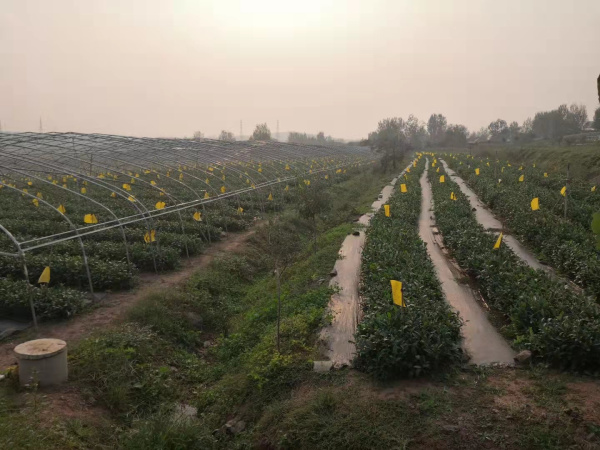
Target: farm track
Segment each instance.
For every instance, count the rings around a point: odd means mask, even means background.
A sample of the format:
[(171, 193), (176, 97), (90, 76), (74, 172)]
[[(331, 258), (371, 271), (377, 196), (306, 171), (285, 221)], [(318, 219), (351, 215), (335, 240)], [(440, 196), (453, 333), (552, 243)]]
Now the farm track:
[(500, 364), (508, 365), (513, 363), (514, 352), (508, 344), (489, 321), (485, 312), (478, 301), (474, 292), (468, 285), (459, 282), (458, 278), (462, 276), (460, 270), (448, 257), (442, 249), (441, 235), (436, 231), (433, 210), (433, 203), (431, 187), (427, 178), (429, 161), (427, 161), (426, 168), (420, 180), (422, 193), (421, 214), (419, 221), (419, 233), (421, 238), (427, 245), (427, 251), (435, 267), (436, 274), (441, 284), (446, 301), (457, 311), (464, 322), (461, 329), (464, 340), (462, 345), (470, 357), (470, 362), (477, 365)]
[[(340, 259), (335, 262), (334, 269), (336, 274), (330, 281), (330, 287), (339, 289), (339, 291), (332, 295), (329, 305), (329, 311), (333, 317), (331, 323), (320, 332), (320, 339), (323, 344), (322, 354), (324, 358), (331, 363), (334, 368), (340, 368), (346, 366), (350, 366), (356, 353), (356, 347), (353, 341), (360, 314), (359, 294), (360, 272), (362, 253), (366, 238), (365, 230), (360, 230), (358, 236), (350, 235), (345, 238), (339, 251)], [(382, 205), (388, 201), (394, 190), (398, 176), (382, 189), (380, 196), (371, 206), (372, 211), (361, 216), (358, 222), (364, 226), (368, 226), (373, 213), (380, 209)]]
[[(70, 346), (98, 330), (122, 320), (127, 310), (150, 293), (162, 290), (175, 288), (184, 282), (198, 270), (207, 267), (220, 253), (240, 251), (249, 237), (253, 235), (259, 223), (257, 223), (250, 229), (241, 233), (231, 233), (223, 240), (209, 246), (203, 254), (182, 261), (183, 266), (180, 270), (163, 274), (146, 273), (140, 274), (139, 285), (135, 290), (110, 294), (106, 294), (95, 309), (69, 320), (56, 323), (40, 324), (37, 337), (64, 339)], [(14, 347), (20, 343), (35, 338), (29, 333), (25, 332), (17, 335), (14, 339), (0, 344), (0, 370), (17, 363), (13, 353)]]
[[(484, 204), (480, 201), (478, 197), (468, 186), (464, 180), (453, 171), (443, 159), (439, 159), (445, 170), (452, 180), (458, 184), (463, 194), (466, 196), (475, 212), (476, 219), (484, 228), (488, 232), (498, 233), (504, 230), (503, 225)], [(556, 275), (553, 269), (541, 263), (530, 250), (526, 248), (514, 237), (503, 232), (503, 240), (518, 257), (529, 266), (535, 270), (542, 270), (555, 277)]]

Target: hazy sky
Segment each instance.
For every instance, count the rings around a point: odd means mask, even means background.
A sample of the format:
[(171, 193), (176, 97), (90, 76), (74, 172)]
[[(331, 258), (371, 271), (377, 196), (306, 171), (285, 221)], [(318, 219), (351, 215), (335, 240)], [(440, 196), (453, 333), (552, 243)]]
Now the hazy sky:
[(239, 119), (243, 119), (245, 135), (259, 122), (267, 122), (274, 133), (278, 118), (281, 131), (325, 132), (339, 138), (361, 138), (376, 127), (380, 118), (413, 114), (426, 121), (432, 112), (444, 113), (450, 123), (461, 123), (475, 130), (498, 118), (521, 121), (540, 110), (554, 108), (563, 103), (585, 103), (590, 117), (597, 106), (596, 79), (600, 71), (600, 0), (391, 0), (290, 0), (0, 0), (0, 120), (5, 131), (37, 131), (41, 115), (45, 131), (75, 131), (147, 136), (190, 136), (196, 129), (213, 136), (223, 129), (239, 134)]

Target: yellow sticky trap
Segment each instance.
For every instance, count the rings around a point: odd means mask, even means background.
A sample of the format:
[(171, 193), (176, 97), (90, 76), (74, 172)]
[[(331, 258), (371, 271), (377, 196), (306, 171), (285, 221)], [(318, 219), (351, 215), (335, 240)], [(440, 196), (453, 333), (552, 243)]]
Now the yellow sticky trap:
[(41, 284), (45, 283), (47, 284), (50, 282), (51, 270), (49, 266), (46, 266), (43, 271), (38, 280), (38, 283)]
[(548, 176), (548, 174), (546, 173), (544, 173), (544, 177), (547, 178)]
[(224, 175), (222, 175), (222, 181), (225, 181), (226, 180), (226, 176)]
[(524, 175), (521, 175), (518, 180), (519, 182), (523, 182), (524, 180)]
[(402, 286), (402, 282), (395, 280), (391, 280), (391, 287), (392, 291), (393, 303), (397, 305), (402, 307), (406, 307), (406, 305), (403, 298)]
[(244, 210), (243, 209), (242, 207), (238, 207), (237, 212), (239, 213), (237, 214), (242, 214)]
[(478, 168), (475, 169), (475, 174), (478, 175), (480, 174), (480, 169)]
[(155, 208), (158, 210), (161, 210), (165, 208), (166, 204), (165, 202), (160, 201), (155, 204)]
[(111, 195), (112, 198), (116, 198), (117, 196), (115, 192), (112, 192)]
[(129, 191), (131, 191), (131, 186), (128, 184), (126, 183), (122, 185), (123, 189)]
[(502, 174), (504, 171), (504, 167), (502, 167), (501, 170)]
[(413, 167), (416, 167), (417, 161), (413, 161)]
[(32, 200), (32, 203), (37, 207), (39, 207), (39, 200), (36, 198)]
[(28, 186), (32, 186), (34, 184), (30, 181), (28, 181), (27, 184)]
[(566, 193), (567, 189), (565, 185), (561, 190), (560, 192), (563, 197), (566, 197)]
[(407, 173), (410, 173), (410, 168), (409, 166), (406, 170)]
[(156, 186), (156, 182), (153, 180), (151, 180), (150, 183), (152, 186)]
[(204, 199), (209, 199), (210, 197), (209, 193), (207, 192), (205, 192)]
[(440, 177), (440, 183), (444, 183), (445, 181), (445, 176), (443, 175), (441, 176)]
[(493, 248), (495, 250), (499, 249), (502, 241), (503, 235), (503, 233), (501, 232)]
[(407, 189), (406, 184), (402, 184), (401, 183), (400, 188), (401, 193), (407, 193)]
[(535, 197), (531, 202), (531, 209), (534, 211), (539, 210), (539, 198)]
[(151, 232), (146, 232), (144, 236), (144, 241), (147, 243), (155, 242), (156, 240), (156, 231), (153, 229), (149, 231)]
[(64, 215), (66, 212), (66, 207), (65, 209), (64, 205), (60, 204), (57, 209), (58, 209), (59, 212)]
[(82, 187), (81, 190), (81, 194), (85, 194), (87, 193), (87, 189), (84, 187)]
[(135, 197), (130, 195), (128, 198), (129, 201), (134, 202), (136, 201)]
[(273, 197), (272, 193), (270, 193), (267, 199), (269, 201), (273, 201)]
[(595, 192), (596, 190), (596, 186), (594, 186), (591, 188), (591, 192)]
[(290, 170), (290, 166), (287, 164), (286, 163), (285, 170), (289, 171)]
[(95, 214), (86, 214), (84, 217), (84, 223), (89, 224), (97, 224), (98, 222), (98, 220)]
[(38, 192), (36, 195), (37, 198), (42, 199), (43, 199), (43, 196), (41, 192)]
[(220, 191), (223, 195), (226, 191), (226, 188), (227, 187), (223, 186), (220, 188)]
[(329, 179), (329, 175), (325, 175), (324, 179), (325, 178), (327, 181)]
[(286, 192), (289, 191), (289, 185), (286, 185), (285, 189), (284, 189)]
[(184, 177), (182, 172), (181, 174), (180, 172), (179, 179), (181, 181), (182, 181)]
[(385, 215), (386, 217), (390, 217), (390, 206), (389, 204), (385, 204), (384, 207)]
[(97, 177), (97, 178), (102, 179), (106, 178), (105, 177), (103, 174), (99, 174)]
[(486, 163), (489, 168), (490, 164), (490, 163), (488, 162)]
[(450, 198), (451, 200), (455, 200), (456, 202), (457, 198), (455, 194), (454, 193), (454, 192), (451, 192)]
[(523, 170), (523, 166), (521, 166), (520, 165), (519, 170)]
[(193, 219), (198, 222), (200, 222), (202, 220), (201, 213), (197, 211), (193, 214)]
[(259, 174), (260, 173), (262, 173), (262, 169), (260, 166), (258, 169)]
[(135, 177), (138, 178), (139, 178), (140, 174), (139, 176), (139, 173), (135, 173)]
[(436, 173), (439, 173), (440, 168), (439, 167), (436, 169)]

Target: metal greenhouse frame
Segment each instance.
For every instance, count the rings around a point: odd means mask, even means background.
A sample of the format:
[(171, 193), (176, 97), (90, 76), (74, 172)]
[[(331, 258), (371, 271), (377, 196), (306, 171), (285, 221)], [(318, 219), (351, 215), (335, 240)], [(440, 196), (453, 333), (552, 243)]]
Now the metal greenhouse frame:
[[(228, 200), (239, 203), (240, 196), (264, 196), (264, 192), (278, 185), (292, 183), (326, 173), (339, 173), (349, 167), (370, 162), (369, 152), (366, 148), (341, 145), (325, 146), (253, 141), (232, 142), (211, 140), (144, 138), (97, 134), (63, 133), (0, 133), (0, 192), (17, 192), (37, 206), (36, 214), (53, 215), (66, 223), (68, 230), (34, 235), (15, 231), (0, 218), (0, 230), (17, 251), (12, 251), (0, 246), (0, 256), (21, 258), (25, 279), (29, 281), (25, 253), (71, 240), (79, 241), (91, 293), (93, 288), (88, 259), (82, 238), (113, 229), (119, 230), (124, 246), (128, 267), (131, 263), (125, 226), (142, 222), (154, 241), (155, 220), (171, 213), (179, 221), (182, 235), (186, 233), (182, 212), (193, 209), (204, 211), (207, 204)], [(90, 211), (83, 225), (66, 211), (64, 206), (48, 201), (46, 197), (62, 198)], [(3, 207), (9, 218), (14, 204)]]

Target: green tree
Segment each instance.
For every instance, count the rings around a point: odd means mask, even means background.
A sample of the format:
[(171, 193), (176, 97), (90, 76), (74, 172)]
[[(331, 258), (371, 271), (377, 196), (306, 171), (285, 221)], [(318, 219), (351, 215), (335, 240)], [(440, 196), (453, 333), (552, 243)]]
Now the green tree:
[(260, 141), (267, 141), (271, 140), (271, 132), (266, 123), (262, 123), (264, 124), (258, 124), (255, 129), (251, 137), (251, 140)]
[(427, 130), (429, 134), (430, 138), (430, 142), (434, 145), (441, 145), (445, 137), (445, 133), (447, 126), (447, 119), (441, 114), (432, 114), (429, 119), (427, 125)]
[(234, 135), (232, 132), (224, 130), (222, 130), (219, 136), (219, 140), (224, 141), (234, 142), (236, 140)]
[(395, 171), (398, 162), (403, 155), (408, 152), (411, 147), (405, 135), (405, 121), (401, 118), (388, 118), (379, 122), (377, 131), (373, 132), (369, 134), (369, 144), (373, 150), (383, 154), (382, 163), (385, 166), (390, 163)]
[(595, 111), (593, 121), (592, 123), (595, 130), (600, 131), (600, 107), (598, 107)]

